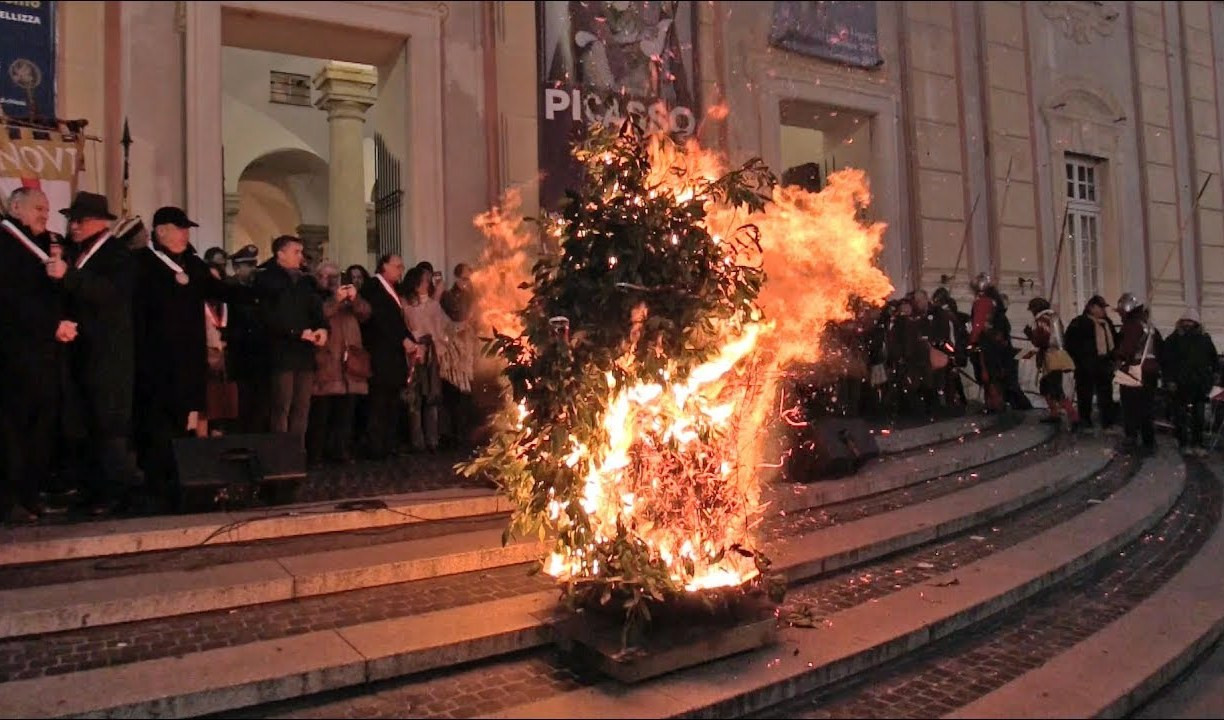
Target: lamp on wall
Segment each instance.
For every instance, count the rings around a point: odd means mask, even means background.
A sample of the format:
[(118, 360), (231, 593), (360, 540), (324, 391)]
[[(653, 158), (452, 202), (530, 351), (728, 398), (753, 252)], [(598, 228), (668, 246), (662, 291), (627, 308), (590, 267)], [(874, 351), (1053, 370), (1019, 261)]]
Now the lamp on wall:
[(1022, 296), (1027, 294), (1026, 288), (1031, 291), (1035, 286), (1035, 279), (1028, 279), (1021, 277), (1018, 280), (1018, 286)]

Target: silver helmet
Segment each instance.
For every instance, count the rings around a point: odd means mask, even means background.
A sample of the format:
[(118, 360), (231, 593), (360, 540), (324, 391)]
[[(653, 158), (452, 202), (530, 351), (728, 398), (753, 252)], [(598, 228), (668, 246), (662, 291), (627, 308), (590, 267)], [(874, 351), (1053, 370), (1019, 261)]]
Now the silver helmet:
[(1129, 314), (1136, 309), (1143, 305), (1133, 293), (1127, 292), (1121, 295), (1115, 305), (1116, 310), (1119, 314), (1124, 316)]
[(981, 292), (987, 288), (994, 286), (994, 281), (992, 277), (989, 273), (984, 272), (980, 273), (971, 281), (970, 286), (974, 292)]

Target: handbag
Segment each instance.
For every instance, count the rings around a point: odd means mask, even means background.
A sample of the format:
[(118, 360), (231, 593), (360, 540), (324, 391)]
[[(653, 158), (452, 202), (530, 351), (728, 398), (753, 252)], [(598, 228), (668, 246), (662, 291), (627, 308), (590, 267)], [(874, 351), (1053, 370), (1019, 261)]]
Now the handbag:
[(345, 375), (360, 380), (368, 380), (372, 375), (371, 359), (368, 351), (359, 346), (350, 345), (345, 347), (342, 363)]
[(1046, 351), (1044, 359), (1044, 370), (1048, 373), (1054, 372), (1075, 371), (1075, 366), (1074, 362), (1069, 354), (1063, 348), (1051, 348)]

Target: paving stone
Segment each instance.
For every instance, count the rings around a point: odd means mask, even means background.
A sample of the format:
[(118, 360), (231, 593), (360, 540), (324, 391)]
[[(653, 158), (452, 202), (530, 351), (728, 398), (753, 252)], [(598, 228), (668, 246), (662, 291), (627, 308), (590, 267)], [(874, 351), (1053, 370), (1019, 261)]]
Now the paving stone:
[[(1191, 465), (1186, 490), (1170, 512), (1153, 529), (1110, 558), (1083, 571), (1064, 584), (1056, 587), (966, 633), (961, 633), (859, 680), (857, 685), (825, 689), (759, 713), (756, 718), (774, 718), (942, 716), (985, 695), (1082, 641), (1129, 611), (1167, 582), (1197, 551), (1220, 522), (1222, 501), (1218, 484)], [(981, 659), (960, 670), (958, 681), (966, 691), (957, 695), (953, 707), (944, 707), (930, 696), (930, 689), (939, 683), (941, 664), (956, 656), (964, 660)], [(867, 690), (867, 683), (884, 683), (899, 689), (904, 701), (900, 706), (883, 704)], [(1031, 638), (1030, 644), (1018, 648), (1013, 639), (1018, 631)]]

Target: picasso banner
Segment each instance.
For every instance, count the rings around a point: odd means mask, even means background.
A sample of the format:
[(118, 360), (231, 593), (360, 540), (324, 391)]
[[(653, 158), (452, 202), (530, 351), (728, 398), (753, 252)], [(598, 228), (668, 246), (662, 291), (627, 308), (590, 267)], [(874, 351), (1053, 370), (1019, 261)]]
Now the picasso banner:
[(700, 111), (695, 41), (696, 31), (696, 2), (685, 0), (635, 2), (573, 0), (537, 2), (539, 91), (539, 158), (541, 174), (540, 201), (543, 208), (555, 209), (567, 188), (574, 187), (580, 176), (579, 166), (568, 155), (572, 144), (591, 123), (617, 124), (634, 115), (648, 131), (665, 131), (682, 140), (696, 133)]
[(24, 186), (41, 188), (48, 197), (51, 213), (49, 227), (63, 235), (67, 226), (59, 210), (69, 206), (76, 190), (83, 157), (83, 138), (78, 134), (71, 134), (57, 130), (38, 130), (0, 123), (0, 193), (5, 200), (14, 189)]
[(34, 116), (55, 117), (55, 3), (45, 0), (0, 0), (0, 111), (11, 118), (26, 119)]

